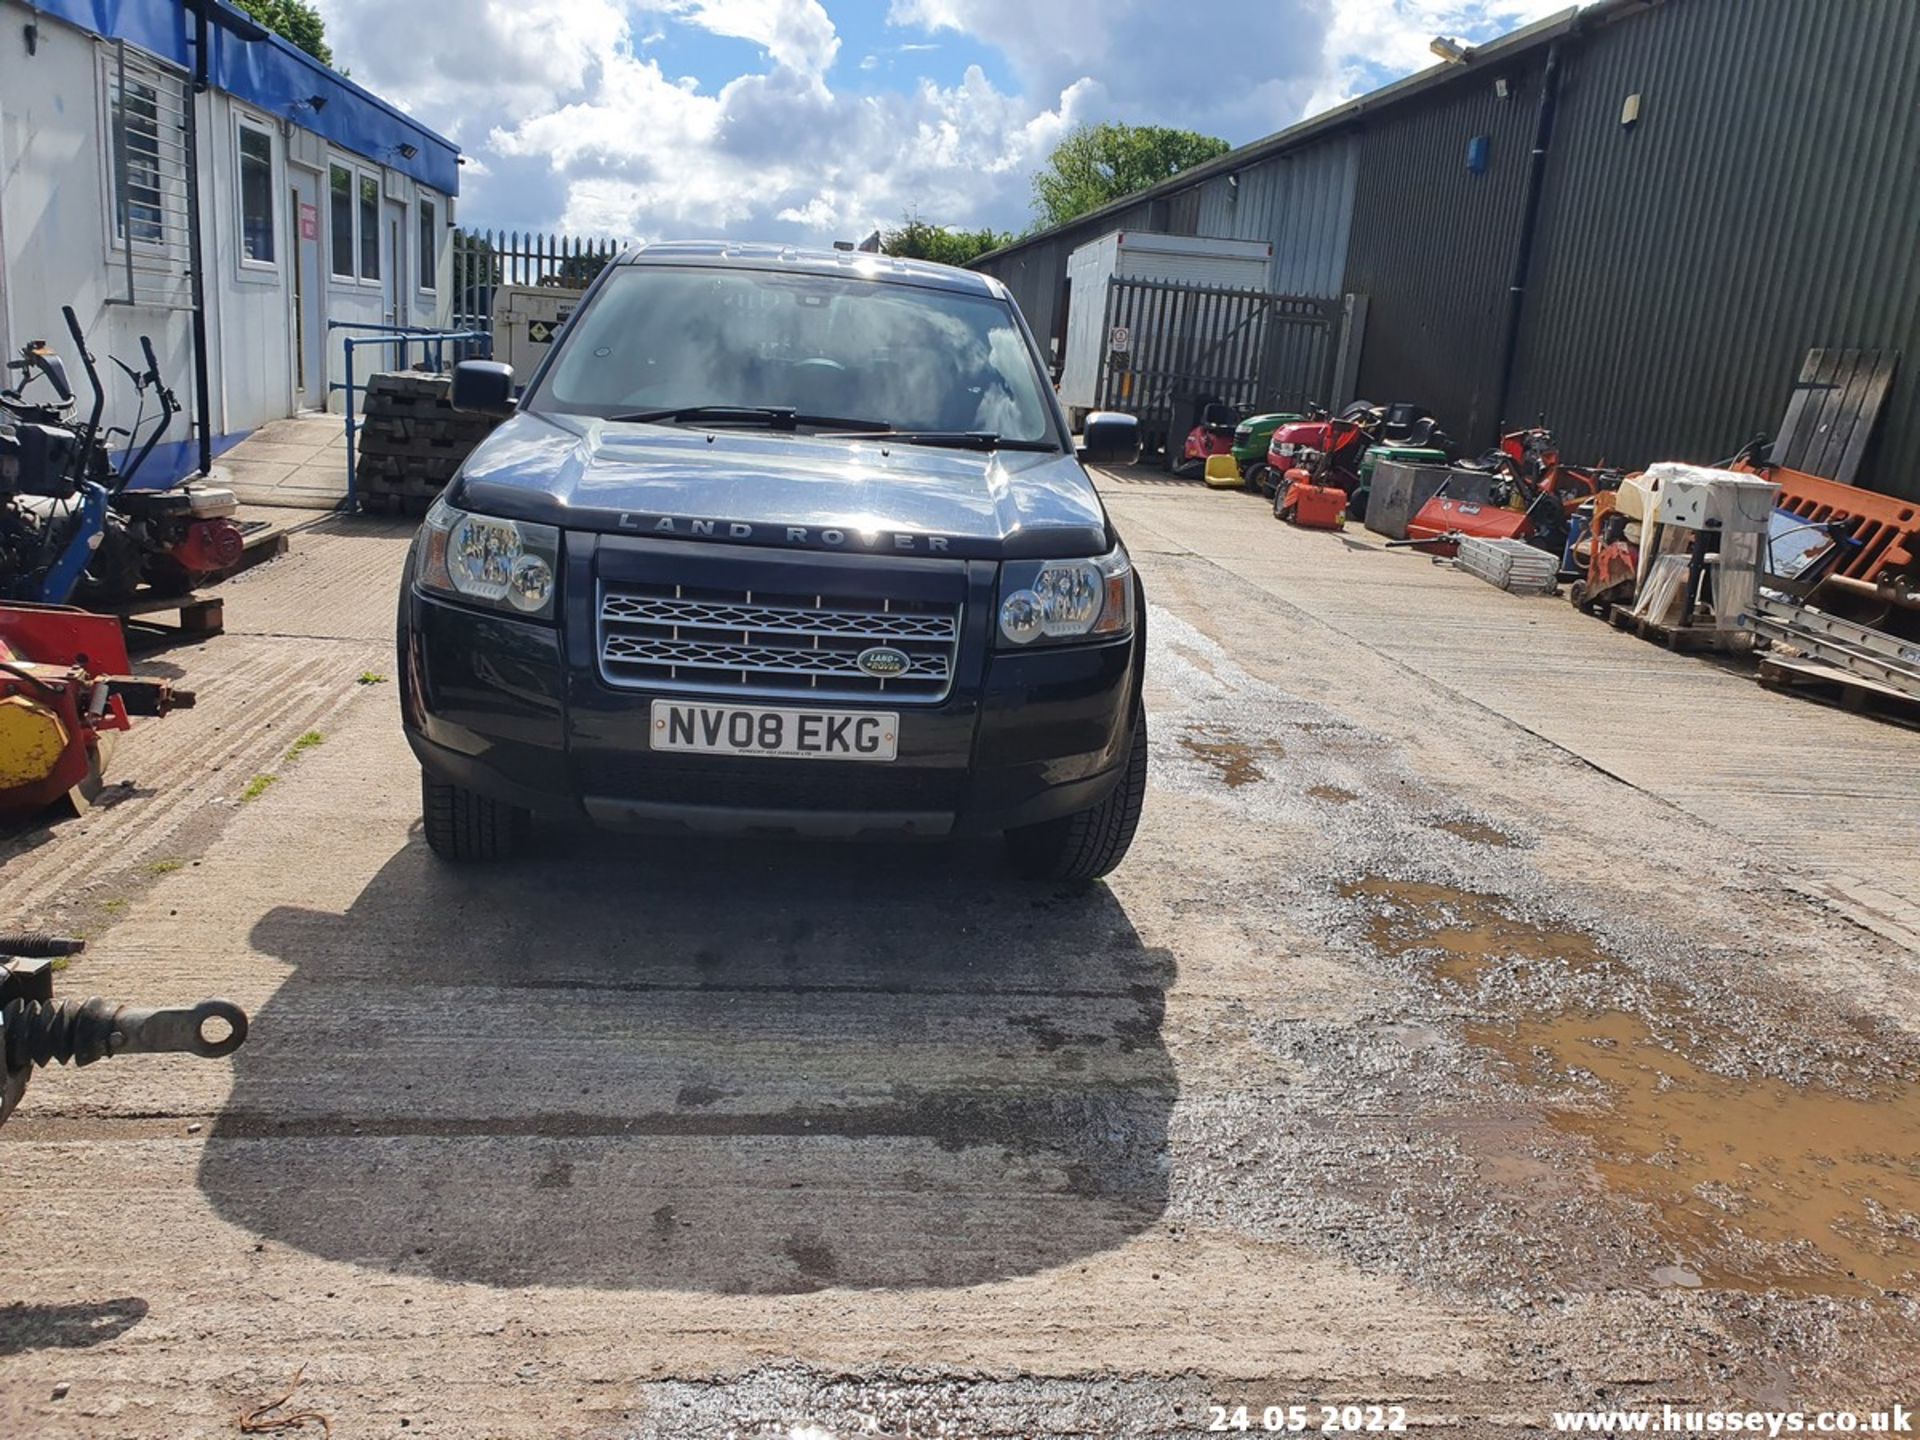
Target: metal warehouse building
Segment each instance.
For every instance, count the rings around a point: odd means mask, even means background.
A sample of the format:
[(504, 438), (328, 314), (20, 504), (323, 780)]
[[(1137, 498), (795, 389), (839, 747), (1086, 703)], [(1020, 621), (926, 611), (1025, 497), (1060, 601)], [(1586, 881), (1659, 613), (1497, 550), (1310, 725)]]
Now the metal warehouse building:
[(1069, 251), (1100, 234), (1127, 229), (1266, 240), (1275, 244), (1271, 289), (1295, 295), (1367, 297), (1356, 394), (1428, 404), (1466, 444), (1489, 444), (1502, 417), (1520, 423), (1543, 413), (1572, 454), (1629, 466), (1669, 457), (1712, 461), (1779, 423), (1805, 354), (1812, 347), (1896, 349), (1904, 356), (1862, 481), (1875, 489), (1920, 499), (1920, 7), (1912, 0), (1611, 0), (1561, 14), (1176, 177), (1154, 188), (975, 261), (1010, 286), (1042, 339), (1063, 332), (1062, 285)]

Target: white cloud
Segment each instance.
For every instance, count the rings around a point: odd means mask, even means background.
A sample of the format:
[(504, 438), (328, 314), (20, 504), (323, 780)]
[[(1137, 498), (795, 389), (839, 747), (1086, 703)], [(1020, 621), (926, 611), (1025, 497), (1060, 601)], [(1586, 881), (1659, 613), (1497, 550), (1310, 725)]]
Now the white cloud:
[(1308, 114), (1328, 108), (1372, 89), (1380, 72), (1404, 76), (1437, 63), (1428, 46), (1439, 35), (1476, 41), (1488, 39), (1568, 7), (1568, 0), (1340, 0), (1333, 9), (1327, 43), (1328, 71), (1308, 102)]
[(832, 65), (840, 44), (835, 27), (818, 0), (641, 0), (642, 8), (678, 18), (717, 35), (749, 41), (765, 50), (777, 66), (810, 75), (820, 75)]
[[(1204, 20), (1164, 0), (888, 0), (897, 43), (876, 46), (855, 63), (860, 71), (901, 77), (866, 95), (832, 88), (842, 42), (823, 0), (462, 0), (441, 8), (378, 0), (319, 0), (338, 59), (361, 81), (460, 143), (469, 156), (460, 213), (479, 224), (521, 229), (564, 228), (634, 238), (715, 235), (824, 242), (896, 223), (910, 208), (939, 223), (1018, 229), (1027, 221), (1031, 174), (1071, 124), (1108, 119), (1184, 126), (1247, 143), (1380, 81), (1431, 64), (1426, 43), (1439, 32), (1480, 39), (1562, 6), (1566, 0), (1212, 0)], [(666, 68), (675, 26), (744, 41), (763, 52), (749, 73), (696, 79)], [(996, 84), (978, 65), (945, 82), (911, 78), (955, 34), (1001, 54), (1013, 78)]]
[(456, 19), (443, 6), (375, 0), (318, 0), (338, 62), (351, 68), (355, 79), (464, 144), (477, 143), (492, 123), (537, 112), (557, 95), (575, 94), (593, 81), (602, 55), (628, 41), (624, 8), (613, 0), (462, 0)]

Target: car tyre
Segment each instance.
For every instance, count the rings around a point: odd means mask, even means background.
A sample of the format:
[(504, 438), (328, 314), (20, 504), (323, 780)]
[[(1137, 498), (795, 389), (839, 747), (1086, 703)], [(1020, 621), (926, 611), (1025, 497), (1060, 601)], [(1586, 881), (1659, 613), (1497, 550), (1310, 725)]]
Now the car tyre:
[(528, 811), (480, 794), (465, 787), (439, 781), (422, 772), (422, 809), (425, 835), (430, 848), (438, 857), (455, 862), (481, 862), (508, 859), (525, 843), (532, 822)]
[(1009, 865), (1024, 879), (1087, 882), (1105, 875), (1118, 867), (1133, 841), (1143, 808), (1148, 768), (1148, 725), (1143, 710), (1135, 718), (1131, 745), (1122, 779), (1096, 806), (1055, 820), (1007, 831), (1004, 838)]

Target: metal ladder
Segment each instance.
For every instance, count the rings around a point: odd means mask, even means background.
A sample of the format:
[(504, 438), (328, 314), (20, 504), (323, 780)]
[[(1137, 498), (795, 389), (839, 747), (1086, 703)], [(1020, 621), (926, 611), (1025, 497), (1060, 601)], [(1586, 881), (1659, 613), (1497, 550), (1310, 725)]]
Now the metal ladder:
[(1746, 628), (1773, 641), (1789, 645), (1825, 665), (1920, 701), (1920, 645), (1850, 622), (1763, 588), (1741, 620)]

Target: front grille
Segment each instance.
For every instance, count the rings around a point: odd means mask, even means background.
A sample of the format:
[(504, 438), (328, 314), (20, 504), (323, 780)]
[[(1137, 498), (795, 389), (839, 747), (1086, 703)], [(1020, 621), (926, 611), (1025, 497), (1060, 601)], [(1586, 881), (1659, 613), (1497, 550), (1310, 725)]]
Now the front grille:
[[(598, 601), (599, 652), (602, 677), (615, 686), (656, 690), (724, 692), (766, 697), (820, 699), (894, 699), (914, 703), (938, 703), (951, 689), (960, 629), (960, 605), (949, 602), (901, 601), (717, 590), (676, 584), (639, 585), (602, 584)], [(858, 657), (879, 646), (907, 656), (907, 669), (882, 678), (863, 670)]]

